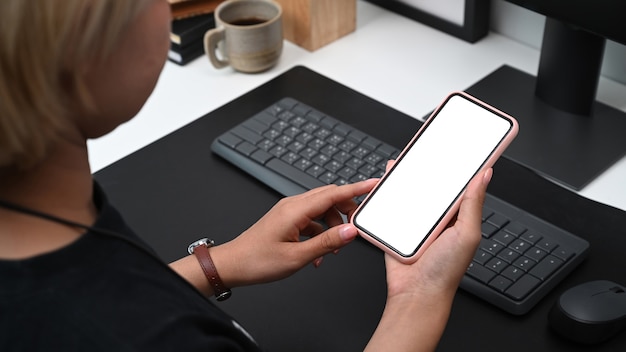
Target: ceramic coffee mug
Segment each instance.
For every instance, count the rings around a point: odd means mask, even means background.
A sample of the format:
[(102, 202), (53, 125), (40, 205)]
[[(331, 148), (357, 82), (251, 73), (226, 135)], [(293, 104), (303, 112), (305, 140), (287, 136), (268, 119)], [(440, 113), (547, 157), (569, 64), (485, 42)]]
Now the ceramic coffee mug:
[(227, 0), (219, 5), (215, 10), (216, 28), (208, 31), (204, 37), (204, 49), (214, 67), (219, 68), (230, 66), (236, 70), (247, 73), (260, 72), (268, 69), (276, 64), (281, 54), (283, 43), (282, 20), (282, 8), (278, 3), (268, 0)]

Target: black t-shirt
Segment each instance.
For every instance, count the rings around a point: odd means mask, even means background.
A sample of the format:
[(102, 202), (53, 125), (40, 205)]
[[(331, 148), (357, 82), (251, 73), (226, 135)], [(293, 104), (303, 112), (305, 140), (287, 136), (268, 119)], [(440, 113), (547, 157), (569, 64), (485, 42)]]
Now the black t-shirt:
[[(260, 349), (243, 328), (156, 257), (122, 239), (90, 231), (69, 246), (50, 253), (23, 260), (0, 260), (0, 351), (256, 351)], [(135, 242), (141, 243), (139, 239), (127, 226), (120, 215), (107, 201), (97, 186), (95, 200), (100, 212), (94, 228), (103, 229), (117, 233)]]

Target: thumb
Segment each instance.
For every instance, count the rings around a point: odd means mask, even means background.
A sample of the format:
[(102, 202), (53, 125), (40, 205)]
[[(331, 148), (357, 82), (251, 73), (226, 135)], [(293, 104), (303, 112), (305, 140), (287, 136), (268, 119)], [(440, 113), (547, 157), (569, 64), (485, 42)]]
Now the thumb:
[(314, 237), (302, 242), (304, 254), (303, 257), (308, 259), (310, 261), (314, 261), (315, 266), (319, 266), (321, 262), (321, 257), (326, 254), (336, 251), (354, 240), (358, 233), (355, 227), (351, 224), (344, 224), (332, 227)]

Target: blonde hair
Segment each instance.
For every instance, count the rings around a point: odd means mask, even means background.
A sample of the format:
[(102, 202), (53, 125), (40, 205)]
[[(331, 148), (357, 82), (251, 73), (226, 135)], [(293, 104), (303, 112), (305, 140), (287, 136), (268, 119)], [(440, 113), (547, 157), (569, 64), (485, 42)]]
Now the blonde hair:
[(69, 109), (73, 106), (90, 108), (90, 97), (85, 89), (82, 75), (79, 69), (86, 60), (104, 60), (114, 47), (128, 25), (145, 5), (147, 0), (0, 0), (0, 168), (9, 167), (23, 169), (33, 166), (45, 156), (48, 148), (59, 136), (69, 121)]

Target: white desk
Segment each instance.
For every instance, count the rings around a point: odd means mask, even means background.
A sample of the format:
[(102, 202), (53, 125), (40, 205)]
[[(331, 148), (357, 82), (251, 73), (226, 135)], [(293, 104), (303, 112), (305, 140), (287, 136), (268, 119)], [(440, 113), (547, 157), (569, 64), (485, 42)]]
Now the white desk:
[[(311, 53), (286, 41), (283, 54), (278, 65), (266, 73), (251, 75), (238, 73), (229, 68), (221, 70), (214, 69), (206, 58), (200, 58), (183, 67), (167, 62), (154, 92), (140, 113), (132, 120), (105, 137), (89, 142), (91, 167), (94, 172), (143, 147), (256, 87), (296, 65), (303, 65), (413, 117), (420, 119), (437, 105), (451, 91), (464, 89), (505, 63), (529, 73), (536, 73), (539, 56), (538, 51), (500, 35), (493, 33), (475, 44), (470, 44), (361, 0), (357, 4), (357, 31)], [(580, 193), (588, 198), (626, 210), (626, 158), (623, 159), (586, 187)], [(626, 87), (602, 78), (597, 99), (626, 112)]]

